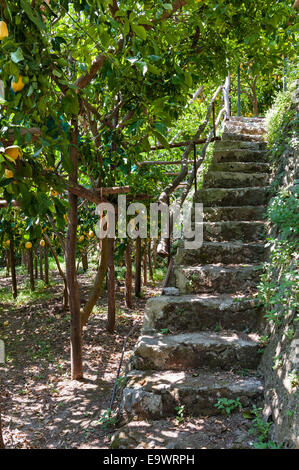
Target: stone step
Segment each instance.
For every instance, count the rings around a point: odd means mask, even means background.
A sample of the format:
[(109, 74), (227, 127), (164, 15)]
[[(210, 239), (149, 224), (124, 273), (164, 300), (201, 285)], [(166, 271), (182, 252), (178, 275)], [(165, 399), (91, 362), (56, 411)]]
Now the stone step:
[(271, 169), (270, 164), (266, 163), (258, 162), (221, 162), (223, 163), (212, 162), (209, 171), (229, 172), (246, 173), (270, 173)]
[(251, 187), (266, 186), (269, 182), (269, 174), (265, 173), (250, 173), (222, 171), (216, 171), (210, 170), (205, 177), (203, 187), (226, 188), (234, 188)]
[(236, 188), (204, 188), (194, 194), (194, 202), (203, 203), (205, 211), (205, 206), (210, 207), (239, 206), (257, 206), (266, 205), (269, 197), (269, 187), (264, 187)]
[(192, 267), (174, 266), (174, 272), (175, 284), (181, 294), (220, 293), (247, 293), (253, 290), (259, 281), (263, 268), (255, 265), (222, 265), (208, 264), (210, 265)]
[(168, 335), (158, 334), (154, 336), (145, 335), (141, 336), (135, 348), (135, 353), (132, 360), (132, 368), (139, 370), (184, 370), (198, 368), (220, 369), (227, 370), (246, 368), (247, 369), (256, 369), (260, 361), (259, 344), (258, 339), (256, 335), (246, 335), (242, 333), (237, 333), (229, 331), (223, 331), (221, 332), (207, 332), (185, 333), (174, 335)]
[[(249, 427), (252, 427), (249, 421), (239, 413), (234, 413), (229, 415), (212, 416), (208, 419), (205, 417), (189, 417), (179, 424), (176, 418), (169, 418), (157, 420), (134, 420), (117, 430), (111, 438), (111, 449), (145, 449), (150, 450), (165, 449), (172, 450), (183, 449), (253, 449), (252, 436), (249, 436), (248, 431)], [(187, 461), (188, 455), (177, 455), (178, 461), (169, 461), (177, 464), (192, 463), (192, 460)], [(150, 463), (155, 463), (154, 458), (152, 457)], [(173, 457), (166, 455), (162, 458)], [(193, 458), (190, 454), (189, 458)]]
[(235, 149), (227, 148), (225, 149), (214, 150), (213, 157), (213, 162), (216, 163), (241, 162), (248, 163), (268, 163), (268, 157), (267, 153), (263, 150), (241, 149)]
[(214, 330), (220, 328), (228, 330), (233, 329), (240, 331), (251, 331), (258, 327), (263, 321), (264, 310), (257, 300), (246, 296), (226, 295), (221, 295), (217, 296), (213, 295), (202, 294), (200, 295), (162, 296), (152, 298), (147, 301), (143, 323), (143, 333), (152, 333), (163, 329), (167, 329), (172, 333), (191, 331), (199, 331)]
[(238, 133), (233, 130), (231, 132), (227, 131), (228, 132), (224, 131), (222, 135), (222, 140), (225, 141), (229, 141), (233, 140), (233, 141), (237, 140), (251, 142), (265, 142), (265, 138), (264, 133), (262, 134), (255, 134), (243, 133), (241, 128)]
[(265, 132), (264, 128), (261, 128), (261, 126), (257, 124), (250, 124), (238, 122), (229, 122), (225, 127), (224, 134), (235, 134), (239, 135), (241, 134), (253, 136), (262, 136), (264, 141)]
[(264, 117), (260, 117), (258, 116), (250, 118), (251, 117), (236, 116), (232, 116), (229, 118), (229, 122), (237, 122), (252, 123), (256, 123), (262, 125), (260, 126), (265, 126), (265, 119)]
[(201, 248), (195, 249), (186, 249), (183, 247), (179, 246), (175, 259), (175, 264), (178, 265), (190, 266), (208, 264), (215, 264), (219, 263), (224, 264), (232, 264), (260, 263), (264, 261), (268, 253), (268, 250), (263, 243), (252, 243), (230, 242), (204, 242)]
[(215, 151), (224, 150), (249, 150), (258, 151), (258, 150), (266, 152), (267, 148), (267, 143), (265, 142), (247, 141), (235, 139), (233, 140), (222, 140), (216, 141), (214, 145), (214, 149)]
[(265, 218), (266, 206), (228, 206), (226, 207), (204, 207), (203, 216), (203, 220), (212, 222), (223, 221), (235, 220), (240, 221), (245, 220), (249, 221), (250, 220), (260, 221)]
[(179, 406), (184, 406), (184, 416), (210, 416), (222, 414), (215, 406), (220, 398), (224, 398), (236, 400), (238, 398), (244, 408), (253, 406), (257, 400), (262, 398), (263, 392), (263, 383), (254, 376), (245, 377), (229, 372), (217, 372), (211, 373), (199, 371), (188, 372), (184, 371), (177, 372), (171, 371), (156, 372), (133, 370), (128, 375), (128, 381), (123, 393), (123, 406), (127, 416), (142, 419), (155, 419), (176, 416), (177, 412), (175, 408)]
[[(241, 241), (254, 242), (266, 239), (265, 238), (265, 222), (257, 221), (223, 221), (219, 222), (211, 222), (195, 223), (195, 229), (199, 230), (203, 229), (203, 242), (214, 241), (218, 242), (231, 241)], [(234, 263), (233, 259), (230, 263)]]

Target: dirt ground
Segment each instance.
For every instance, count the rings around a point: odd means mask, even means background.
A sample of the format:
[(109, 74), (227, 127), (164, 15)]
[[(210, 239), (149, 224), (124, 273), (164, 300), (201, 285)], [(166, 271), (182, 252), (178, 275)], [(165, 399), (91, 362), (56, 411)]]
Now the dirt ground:
[[(158, 287), (153, 285), (143, 288), (143, 298), (134, 300), (132, 311), (123, 308), (124, 286), (118, 282), (117, 293), (117, 315), (115, 335), (108, 334), (106, 330), (106, 311), (107, 303), (105, 294), (98, 302), (98, 313), (91, 316), (83, 333), (84, 382), (70, 381), (70, 349), (69, 345), (70, 317), (62, 310), (61, 285), (58, 277), (50, 289), (50, 300), (38, 300), (19, 308), (14, 308), (0, 301), (0, 334), (5, 340), (6, 351), (8, 358), (6, 365), (0, 368), (0, 391), (4, 440), (7, 448), (77, 448), (86, 447), (109, 448), (109, 429), (99, 423), (102, 413), (109, 408), (111, 396), (116, 377), (124, 341), (132, 326), (138, 323), (132, 335), (128, 340), (124, 360), (125, 364), (139, 335), (145, 303), (147, 298), (158, 293)], [(87, 299), (87, 292), (91, 282), (89, 275), (80, 275), (81, 297)], [(10, 290), (10, 278), (1, 278), (0, 287), (6, 286)], [(3, 328), (3, 322), (9, 320), (9, 325)]]

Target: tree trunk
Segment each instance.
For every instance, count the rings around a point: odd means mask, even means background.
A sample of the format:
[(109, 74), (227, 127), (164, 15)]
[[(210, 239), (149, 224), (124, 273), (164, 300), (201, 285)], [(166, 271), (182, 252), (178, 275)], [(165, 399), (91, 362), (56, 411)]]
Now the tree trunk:
[(83, 270), (85, 273), (88, 269), (88, 259), (87, 252), (82, 252), (82, 262)]
[(48, 254), (48, 245), (46, 244), (44, 248), (44, 258), (45, 282), (46, 285), (49, 285), (49, 271)]
[(43, 253), (41, 245), (39, 249), (39, 253), (40, 269), (40, 279), (43, 280), (44, 280), (43, 267)]
[(155, 238), (153, 242), (153, 266), (155, 270), (157, 267), (157, 239)]
[(148, 260), (149, 274), (150, 280), (153, 281), (153, 273), (152, 260), (151, 245), (151, 241), (149, 241), (148, 246)]
[(140, 297), (141, 293), (141, 238), (137, 236), (136, 240), (135, 265), (135, 295), (136, 297)]
[(30, 283), (30, 287), (31, 291), (34, 291), (35, 289), (35, 279), (34, 275), (33, 258), (33, 248), (30, 248), (28, 251), (28, 259), (29, 257), (28, 263), (29, 269)]
[(37, 249), (34, 249), (34, 274), (36, 280), (38, 277), (38, 262)]
[(10, 256), (10, 250), (7, 250), (5, 251), (6, 255), (6, 277), (9, 277), (10, 273), (10, 267), (11, 263)]
[(68, 307), (68, 298), (67, 285), (67, 281), (66, 276), (61, 267), (59, 261), (57, 254), (54, 249), (48, 236), (44, 234), (44, 238), (46, 242), (48, 247), (49, 247), (54, 258), (58, 269), (59, 273), (63, 279), (64, 283), (63, 303), (63, 307), (64, 311), (66, 311)]
[(126, 248), (125, 255), (126, 270), (125, 283), (125, 302), (126, 308), (132, 309), (132, 263), (131, 254), (132, 256), (131, 249), (131, 241), (129, 240)]
[(102, 286), (107, 270), (108, 248), (108, 239), (107, 237), (101, 240), (101, 257), (100, 262), (94, 282), (88, 301), (84, 307), (81, 313), (81, 321), (82, 327), (87, 323), (88, 319), (91, 314), (94, 307), (100, 295), (102, 290)]
[(146, 286), (147, 286), (147, 243), (145, 239), (144, 246), (143, 263), (143, 285)]
[(115, 326), (115, 278), (114, 255), (114, 238), (108, 238), (108, 260), (107, 283), (108, 307), (108, 316), (107, 329), (109, 333), (113, 333)]
[[(71, 376), (73, 380), (79, 380), (83, 378), (82, 349), (81, 317), (80, 310), (80, 296), (79, 287), (76, 270), (76, 246), (77, 236), (78, 214), (78, 197), (70, 191), (68, 191), (69, 212), (68, 213), (68, 228), (66, 242), (66, 271), (67, 287), (71, 320)], [(78, 118), (73, 116), (71, 122), (70, 151), (70, 159), (73, 165), (73, 170), (69, 177), (69, 185), (76, 184), (78, 179)]]
[(12, 286), (12, 290), (13, 298), (16, 299), (17, 297), (17, 281), (16, 276), (15, 261), (14, 242), (15, 241), (11, 240), (10, 247), (10, 258), (11, 268)]
[(4, 449), (5, 447), (2, 434), (2, 430), (1, 415), (1, 408), (0, 410), (0, 449)]

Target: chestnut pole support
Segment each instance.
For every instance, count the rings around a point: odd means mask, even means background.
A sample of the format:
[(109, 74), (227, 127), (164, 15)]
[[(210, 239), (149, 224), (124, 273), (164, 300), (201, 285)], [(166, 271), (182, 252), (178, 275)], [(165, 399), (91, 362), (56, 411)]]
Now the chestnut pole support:
[(144, 244), (143, 262), (143, 285), (146, 286), (147, 286), (147, 242), (145, 239)]
[(132, 260), (131, 255), (132, 257), (131, 248), (131, 242), (129, 239), (125, 252), (126, 273), (125, 278), (125, 302), (126, 308), (132, 309)]
[(107, 271), (107, 285), (108, 307), (107, 331), (110, 333), (114, 333), (115, 323), (115, 278), (114, 255), (114, 238), (108, 238), (108, 259), (107, 264), (108, 268)]
[(48, 246), (49, 245), (45, 244), (44, 251), (44, 259), (45, 283), (47, 285), (49, 285), (49, 269), (48, 252)]
[(138, 235), (135, 242), (136, 243), (135, 260), (135, 295), (136, 297), (140, 297), (141, 293), (141, 239)]
[(31, 291), (34, 291), (35, 289), (34, 275), (33, 260), (33, 248), (30, 248), (28, 251), (28, 258), (29, 264), (28, 262), (29, 269), (30, 283), (30, 287)]
[[(68, 226), (66, 242), (66, 275), (69, 304), (71, 320), (71, 333), (70, 337), (71, 349), (71, 376), (73, 380), (81, 380), (83, 376), (82, 349), (82, 332), (81, 323), (80, 300), (80, 293), (76, 270), (76, 249), (77, 237), (78, 215), (78, 196), (68, 189), (68, 200), (69, 204), (68, 221)], [(78, 140), (79, 136), (78, 127), (78, 116), (73, 115), (71, 120), (70, 135), (70, 146), (69, 154), (73, 169), (69, 177), (69, 185), (76, 184), (78, 179)]]
[(17, 293), (17, 282), (16, 275), (15, 262), (15, 258), (14, 243), (13, 239), (11, 239), (10, 244), (10, 262), (11, 268), (12, 286), (12, 290), (13, 298), (16, 299), (18, 294)]
[(40, 279), (43, 280), (44, 280), (43, 265), (43, 251), (41, 245), (39, 249), (39, 253), (40, 269)]
[(227, 75), (229, 76), (227, 76), (223, 90), (223, 99), (224, 101), (225, 117), (227, 121), (230, 117), (230, 97), (229, 99), (230, 91), (230, 74)]

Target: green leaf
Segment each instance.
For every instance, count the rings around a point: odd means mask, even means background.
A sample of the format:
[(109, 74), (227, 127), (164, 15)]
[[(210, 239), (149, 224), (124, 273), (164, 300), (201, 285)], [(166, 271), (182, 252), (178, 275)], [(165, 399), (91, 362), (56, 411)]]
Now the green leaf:
[(45, 30), (46, 26), (43, 22), (41, 18), (37, 13), (33, 14), (33, 12), (30, 6), (26, 0), (20, 0), (20, 2), (21, 6), (27, 15), (30, 20), (40, 29)]
[(140, 38), (146, 41), (147, 35), (145, 28), (142, 26), (134, 24), (132, 24), (132, 29), (135, 34)]
[(167, 148), (169, 148), (169, 146), (168, 142), (164, 136), (159, 132), (156, 130), (152, 130), (152, 134), (158, 139), (159, 143)]
[(163, 5), (164, 9), (168, 10), (172, 10), (173, 9), (172, 4), (168, 3), (163, 3)]
[(24, 58), (24, 57), (21, 49), (20, 47), (14, 52), (12, 52), (10, 53), (11, 59), (14, 63), (17, 63), (25, 59)]

